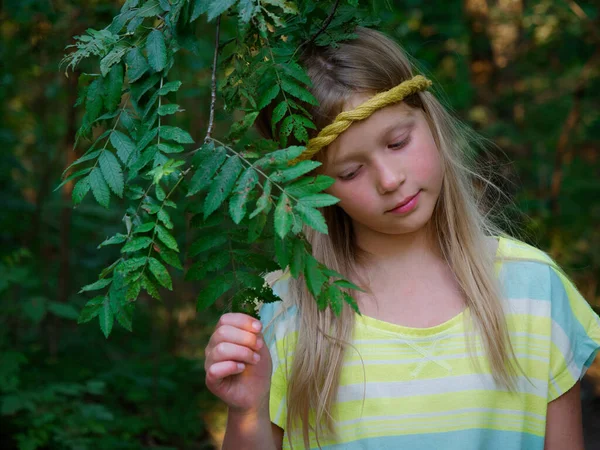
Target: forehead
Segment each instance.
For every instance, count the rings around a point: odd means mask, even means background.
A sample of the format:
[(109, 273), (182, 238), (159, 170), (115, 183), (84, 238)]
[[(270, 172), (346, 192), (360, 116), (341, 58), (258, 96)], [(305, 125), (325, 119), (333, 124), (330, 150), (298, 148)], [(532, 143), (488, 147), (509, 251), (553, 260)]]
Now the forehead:
[[(341, 158), (346, 154), (359, 148), (367, 148), (374, 144), (383, 138), (382, 134), (391, 127), (400, 126), (404, 123), (409, 122), (411, 118), (415, 118), (418, 112), (403, 102), (399, 102), (380, 109), (375, 112), (365, 120), (355, 122), (334, 141), (326, 148), (326, 164), (329, 164)], [(372, 96), (368, 94), (354, 94), (343, 104), (343, 111), (351, 110), (363, 103)]]

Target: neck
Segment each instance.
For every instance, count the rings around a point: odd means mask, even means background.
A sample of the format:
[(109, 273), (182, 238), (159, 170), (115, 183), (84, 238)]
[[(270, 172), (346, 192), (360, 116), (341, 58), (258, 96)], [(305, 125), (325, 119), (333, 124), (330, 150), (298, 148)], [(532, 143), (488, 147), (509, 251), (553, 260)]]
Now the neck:
[(430, 225), (414, 232), (395, 235), (379, 233), (364, 229), (357, 224), (354, 228), (355, 234), (355, 241), (361, 256), (361, 271), (370, 279), (384, 277), (388, 273), (403, 274), (407, 277), (413, 277), (423, 273), (423, 268), (434, 264), (444, 263), (442, 253), (434, 233)]

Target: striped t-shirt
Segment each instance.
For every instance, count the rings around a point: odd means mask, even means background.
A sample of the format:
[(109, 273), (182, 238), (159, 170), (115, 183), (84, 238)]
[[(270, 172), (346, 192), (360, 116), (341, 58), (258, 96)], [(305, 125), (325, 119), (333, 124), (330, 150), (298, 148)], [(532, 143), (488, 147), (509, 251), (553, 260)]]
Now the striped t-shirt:
[[(476, 334), (472, 336), (478, 364), (472, 364), (466, 342), (468, 309), (444, 323), (430, 328), (411, 328), (357, 315), (352, 344), (356, 350), (348, 347), (333, 413), (338, 434), (336, 442), (318, 436), (322, 449), (402, 449), (419, 450), (442, 448), (446, 450), (496, 449), (501, 450), (543, 450), (547, 404), (571, 388), (585, 373), (600, 346), (600, 320), (577, 290), (546, 254), (521, 242), (500, 238), (496, 267), (503, 291), (510, 337), (519, 364), (526, 376), (519, 372), (516, 394), (496, 385), (490, 371), (481, 340)], [(295, 307), (284, 310), (282, 302), (262, 306), (261, 319), (265, 328), (265, 339), (273, 359), (270, 407), (271, 421), (284, 429), (283, 448), (289, 448), (286, 426), (286, 403), (287, 383), (297, 332)], [(274, 291), (285, 300), (287, 285), (286, 276), (275, 282)], [(301, 436), (297, 431), (290, 433), (294, 448), (305, 448)], [(318, 448), (315, 436), (311, 434), (311, 448)]]

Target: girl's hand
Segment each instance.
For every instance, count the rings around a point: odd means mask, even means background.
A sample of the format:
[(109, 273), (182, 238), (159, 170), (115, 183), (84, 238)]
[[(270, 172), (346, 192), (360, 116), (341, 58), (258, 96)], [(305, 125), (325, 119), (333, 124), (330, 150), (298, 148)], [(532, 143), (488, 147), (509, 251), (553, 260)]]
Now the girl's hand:
[(213, 333), (205, 350), (206, 385), (210, 391), (222, 400), (234, 411), (243, 413), (256, 411), (262, 408), (268, 407), (272, 363), (269, 351), (264, 342), (261, 331), (261, 323), (257, 320), (248, 315), (239, 313), (227, 313), (221, 317)]

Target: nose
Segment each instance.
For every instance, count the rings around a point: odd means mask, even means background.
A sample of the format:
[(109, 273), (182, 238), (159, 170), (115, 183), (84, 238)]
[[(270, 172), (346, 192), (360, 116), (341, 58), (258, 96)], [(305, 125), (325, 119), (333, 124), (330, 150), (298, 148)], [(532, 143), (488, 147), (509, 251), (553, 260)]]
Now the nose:
[(403, 170), (388, 163), (389, 164), (382, 164), (377, 167), (377, 186), (378, 190), (381, 195), (397, 190), (400, 185), (404, 182), (406, 178)]

